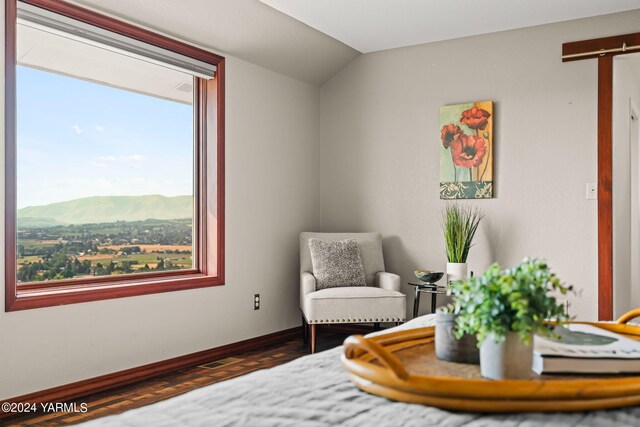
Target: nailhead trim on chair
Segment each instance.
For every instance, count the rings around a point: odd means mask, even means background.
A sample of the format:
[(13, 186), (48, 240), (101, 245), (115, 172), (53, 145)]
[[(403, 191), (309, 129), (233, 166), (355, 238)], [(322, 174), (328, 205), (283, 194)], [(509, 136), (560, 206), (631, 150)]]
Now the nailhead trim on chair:
[(407, 320), (404, 318), (379, 318), (381, 319), (375, 318), (371, 318), (369, 319), (322, 319), (313, 321), (313, 320), (308, 321), (308, 324), (326, 323), (330, 324), (345, 323), (356, 323), (361, 322), (359, 323), (372, 322), (404, 322)]

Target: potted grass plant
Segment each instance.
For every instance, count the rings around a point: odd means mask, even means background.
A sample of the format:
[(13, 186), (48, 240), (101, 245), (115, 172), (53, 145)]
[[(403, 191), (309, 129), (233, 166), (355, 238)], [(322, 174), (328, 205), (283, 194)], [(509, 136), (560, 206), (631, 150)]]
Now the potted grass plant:
[[(442, 226), (444, 234), (447, 259), (447, 283), (467, 278), (467, 259), (472, 246), (475, 234), (483, 216), (479, 210), (455, 204), (449, 204), (442, 210)], [(444, 360), (460, 363), (470, 363), (475, 364), (479, 363), (479, 353), (475, 335), (466, 335), (456, 338), (455, 333), (455, 315), (450, 307), (444, 307), (436, 310), (435, 345), (437, 357)]]
[(467, 260), (470, 250), (473, 245), (474, 236), (481, 221), (484, 217), (479, 210), (455, 204), (449, 204), (444, 209), (442, 213), (442, 225), (444, 233), (445, 243), (445, 247), (447, 258), (447, 282), (458, 280), (464, 280), (467, 276)]
[(531, 376), (532, 349), (533, 334), (550, 335), (553, 330), (553, 322), (563, 323), (569, 319), (564, 306), (560, 304), (553, 294), (565, 295), (573, 290), (572, 286), (565, 285), (550, 269), (546, 262), (538, 259), (527, 259), (513, 268), (502, 270), (498, 264), (492, 265), (483, 275), (452, 283), (448, 291), (452, 297), (451, 311), (455, 314), (456, 336), (476, 335), (480, 348), (480, 360), (481, 372), (484, 377), (494, 379), (517, 378), (527, 378)]

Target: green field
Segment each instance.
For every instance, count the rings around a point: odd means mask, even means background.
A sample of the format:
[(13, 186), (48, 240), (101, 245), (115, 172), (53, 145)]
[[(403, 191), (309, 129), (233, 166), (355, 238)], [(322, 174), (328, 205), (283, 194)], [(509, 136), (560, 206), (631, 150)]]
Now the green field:
[[(153, 253), (144, 253), (142, 254), (133, 254), (126, 257), (118, 256), (109, 256), (105, 255), (104, 258), (94, 259), (90, 259), (92, 266), (99, 264), (106, 265), (113, 261), (115, 263), (121, 263), (124, 261), (133, 261), (138, 263), (132, 265), (134, 269), (142, 268), (147, 263), (149, 267), (154, 268), (158, 262), (159, 257), (166, 261), (169, 260), (175, 265), (181, 268), (192, 268), (192, 259), (191, 254), (175, 254)], [(40, 256), (26, 256), (22, 257), (18, 257), (17, 262), (18, 266), (28, 263), (35, 263), (45, 260)], [(81, 261), (88, 258), (86, 257), (77, 257)]]
[(54, 247), (58, 244), (60, 244), (56, 241), (50, 241), (28, 240), (21, 240), (20, 239), (19, 244), (23, 245), (27, 250), (32, 249), (38, 249), (50, 247)]
[(25, 263), (36, 263), (42, 261), (42, 257), (40, 256), (25, 256), (23, 257), (18, 257), (18, 264), (19, 266)]
[[(175, 265), (179, 266), (182, 268), (191, 268), (192, 264), (191, 254), (175, 254), (153, 253), (142, 253), (140, 254), (133, 254), (125, 257), (121, 256), (104, 256), (104, 258), (94, 259), (90, 259), (92, 265), (94, 266), (99, 263), (104, 265), (109, 263), (112, 261), (116, 263), (123, 262), (123, 261), (138, 262), (132, 266), (134, 269), (141, 268), (147, 263), (152, 269), (159, 262), (158, 258), (171, 261)], [(86, 257), (77, 257), (80, 260), (89, 259)]]
[(24, 283), (33, 281), (70, 279), (76, 277), (86, 277), (174, 270), (193, 268), (192, 251), (192, 221), (188, 218), (170, 220), (119, 221), (114, 223), (107, 223), (18, 228), (17, 251), (17, 281)]

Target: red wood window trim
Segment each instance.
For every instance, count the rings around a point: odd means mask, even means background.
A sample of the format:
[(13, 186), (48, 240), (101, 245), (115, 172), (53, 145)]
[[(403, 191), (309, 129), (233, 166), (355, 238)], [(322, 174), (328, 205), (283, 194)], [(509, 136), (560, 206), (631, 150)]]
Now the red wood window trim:
[[(198, 270), (150, 273), (119, 277), (107, 276), (103, 277), (18, 285), (16, 275), (16, 36), (17, 0), (5, 0), (5, 311), (11, 311), (108, 299), (223, 285), (224, 281), (224, 183), (225, 61), (223, 57), (153, 32), (60, 0), (19, 0), (26, 3), (147, 43), (185, 55), (217, 66), (216, 77), (210, 80), (196, 78), (197, 103), (197, 122), (195, 150), (196, 162), (199, 172), (196, 178), (196, 196), (197, 204), (194, 219), (194, 232)], [(207, 186), (213, 177), (207, 174), (207, 150), (215, 150), (217, 167), (215, 179), (216, 218), (215, 225), (207, 217)], [(217, 245), (216, 271), (210, 271), (207, 259), (208, 236), (215, 236)]]
[(623, 35), (564, 43), (562, 47), (562, 55), (572, 55), (584, 53), (591, 54), (575, 58), (564, 58), (563, 62), (591, 59), (598, 59), (598, 122), (597, 126), (598, 144), (598, 260), (598, 319), (602, 321), (613, 320), (613, 236), (612, 159), (613, 67), (613, 56), (638, 52), (626, 50), (606, 53), (598, 52), (603, 50), (618, 49), (625, 46), (640, 45), (640, 33), (632, 33)]

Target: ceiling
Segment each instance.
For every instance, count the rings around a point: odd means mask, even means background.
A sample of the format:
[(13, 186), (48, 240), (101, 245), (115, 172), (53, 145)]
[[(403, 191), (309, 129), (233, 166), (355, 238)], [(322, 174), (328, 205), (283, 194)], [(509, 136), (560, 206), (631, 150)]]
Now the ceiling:
[(593, 16), (640, 8), (640, 0), (431, 0), (259, 0), (364, 53), (437, 41)]
[(120, 0), (75, 0), (74, 2), (108, 13), (223, 54), (227, 54), (311, 84), (322, 85), (362, 52), (368, 52), (568, 20), (640, 8), (640, 0), (372, 0), (166, 0), (142, 1)]
[(143, 1), (121, 0), (77, 0), (73, 2), (129, 20), (209, 49), (236, 57), (302, 81), (320, 86), (360, 54), (358, 51), (256, 0), (165, 0)]

